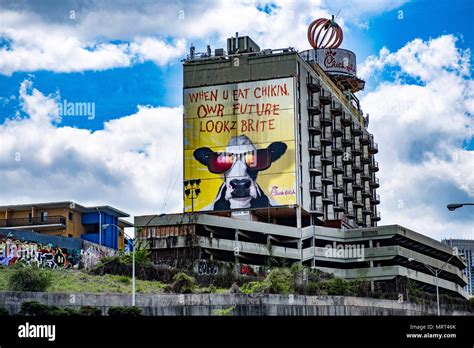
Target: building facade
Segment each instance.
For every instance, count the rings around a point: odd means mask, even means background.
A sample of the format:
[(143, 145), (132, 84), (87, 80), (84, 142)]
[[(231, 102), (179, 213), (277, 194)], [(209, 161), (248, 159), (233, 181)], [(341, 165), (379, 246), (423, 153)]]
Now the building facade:
[(465, 290), (471, 295), (469, 296), (474, 296), (474, 240), (470, 239), (445, 239), (441, 241), (451, 247), (456, 248), (461, 255), (465, 258), (467, 267), (463, 270), (467, 278), (467, 284)]
[(380, 226), (368, 228), (344, 229), (311, 225), (300, 229), (293, 227), (199, 213), (183, 214), (141, 216), (135, 218), (135, 225), (139, 232), (138, 237), (149, 242), (153, 260), (158, 263), (189, 258), (196, 259), (228, 261), (236, 264), (267, 265), (273, 262), (277, 264), (300, 262), (309, 267), (313, 267), (346, 279), (364, 279), (374, 282), (380, 282), (405, 277), (416, 282), (428, 291), (435, 292), (436, 278), (427, 267), (441, 270), (438, 281), (440, 292), (467, 298), (467, 292), (463, 289), (468, 281), (466, 275), (461, 271), (467, 266), (463, 259), (455, 255), (452, 248), (442, 243), (398, 225)]
[(364, 82), (357, 77), (355, 56), (352, 52), (334, 47), (319, 48), (298, 52), (291, 48), (275, 50), (261, 49), (248, 37), (236, 37), (227, 40), (227, 53), (222, 48), (197, 54), (193, 46), (183, 64), (184, 84), (183, 96), (184, 112), (183, 132), (184, 156), (184, 213), (168, 215), (160, 214), (134, 217), (138, 237), (149, 242), (154, 262), (161, 263), (170, 260), (198, 259), (226, 261), (238, 264), (267, 265), (275, 261), (280, 264), (298, 262), (347, 279), (369, 279), (373, 287), (382, 282), (411, 279), (429, 291), (435, 291), (437, 280), (426, 266), (440, 269), (438, 282), (440, 291), (467, 298), (464, 288), (468, 280), (462, 271), (467, 265), (447, 245), (400, 226), (376, 226), (380, 219), (377, 171), (379, 167), (375, 157), (379, 149), (373, 135), (368, 132), (369, 116), (363, 114), (355, 93), (364, 88)]
[[(64, 202), (55, 202), (0, 206), (0, 229), (33, 231), (54, 236), (81, 238), (88, 241), (99, 244), (118, 250), (123, 250), (125, 241), (124, 227), (133, 227), (134, 225), (122, 219), (124, 217), (129, 217), (129, 214), (123, 212), (115, 208), (108, 206), (102, 206), (86, 207), (71, 201)], [(103, 232), (99, 236), (99, 230)], [(102, 229), (98, 228), (102, 224)]]
[[(380, 183), (375, 173), (380, 169), (374, 155), (378, 152), (378, 145), (367, 129), (368, 117), (364, 117), (355, 93), (364, 87), (364, 82), (355, 76), (355, 57), (351, 52), (345, 50), (310, 50), (299, 53), (290, 48), (279, 50), (261, 50), (248, 36), (228, 39), (228, 54), (224, 55), (218, 48), (214, 54), (195, 54), (193, 50), (183, 64), (184, 76), (184, 175), (185, 179), (200, 179), (200, 193), (198, 197), (185, 198), (185, 211), (205, 211), (226, 211), (229, 217), (232, 209), (222, 204), (218, 208), (208, 209), (214, 197), (218, 198), (221, 179), (214, 168), (209, 167), (210, 174), (200, 158), (196, 158), (196, 152), (206, 147), (212, 150), (211, 157), (224, 152), (229, 148), (227, 140), (239, 137), (247, 137), (253, 145), (263, 147), (275, 140), (285, 141), (286, 153), (265, 171), (260, 171), (258, 177), (259, 187), (274, 204), (250, 204), (239, 208), (250, 211), (249, 218), (280, 220), (282, 224), (294, 221), (302, 226), (311, 224), (316, 225), (358, 227), (374, 227), (381, 218), (377, 208), (380, 198), (376, 191)], [(350, 71), (342, 72), (329, 68), (324, 69), (318, 62), (318, 56), (331, 55), (343, 51), (351, 53)], [(261, 103), (261, 109), (270, 105), (270, 110), (258, 111)], [(276, 104), (279, 111), (271, 113)], [(280, 166), (269, 174), (275, 164)], [(268, 206), (279, 207), (269, 211)], [(285, 98), (281, 96), (281, 90), (286, 93)], [(219, 129), (220, 119), (224, 125)]]

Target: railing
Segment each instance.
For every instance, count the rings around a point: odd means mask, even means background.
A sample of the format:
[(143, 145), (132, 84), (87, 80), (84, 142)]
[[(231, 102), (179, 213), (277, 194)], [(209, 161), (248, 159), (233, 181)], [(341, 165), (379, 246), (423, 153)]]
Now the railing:
[(66, 225), (66, 218), (62, 216), (45, 216), (43, 217), (20, 218), (4, 219), (0, 219), (0, 227), (20, 227), (24, 226), (43, 225), (57, 224)]

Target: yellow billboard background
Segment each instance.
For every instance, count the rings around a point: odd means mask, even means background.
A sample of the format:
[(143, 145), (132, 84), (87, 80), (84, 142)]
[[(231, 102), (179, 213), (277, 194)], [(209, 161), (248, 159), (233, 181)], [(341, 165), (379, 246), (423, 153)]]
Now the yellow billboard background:
[[(286, 152), (267, 169), (259, 172), (256, 181), (263, 192), (270, 200), (272, 206), (296, 204), (295, 128), (293, 78), (276, 79), (184, 89), (184, 180), (201, 179), (200, 194), (194, 201), (194, 211), (209, 210), (209, 206), (214, 202), (224, 181), (224, 174), (212, 174), (207, 167), (196, 160), (193, 153), (196, 149), (206, 147), (216, 152), (225, 152), (230, 139), (243, 134), (249, 138), (257, 150), (267, 148), (272, 142), (284, 142), (287, 146)], [(185, 211), (191, 211), (191, 199), (184, 197)]]

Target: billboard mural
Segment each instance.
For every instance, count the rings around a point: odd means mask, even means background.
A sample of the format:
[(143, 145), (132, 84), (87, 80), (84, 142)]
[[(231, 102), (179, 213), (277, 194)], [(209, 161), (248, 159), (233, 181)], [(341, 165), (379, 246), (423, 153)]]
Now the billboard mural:
[(185, 197), (185, 211), (201, 211), (260, 208), (274, 206), (296, 204), (296, 186), (294, 108), (293, 78), (276, 79), (184, 89), (184, 180), (200, 179), (200, 195), (192, 201)]

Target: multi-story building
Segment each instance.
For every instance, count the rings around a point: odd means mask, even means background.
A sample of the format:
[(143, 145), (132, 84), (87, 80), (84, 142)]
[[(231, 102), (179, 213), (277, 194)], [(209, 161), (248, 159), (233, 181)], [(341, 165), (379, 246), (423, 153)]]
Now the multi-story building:
[[(81, 238), (88, 241), (104, 245), (114, 249), (123, 249), (125, 240), (124, 232), (124, 228), (133, 226), (134, 225), (122, 219), (124, 217), (129, 217), (129, 214), (123, 212), (115, 208), (108, 206), (100, 206), (86, 207), (71, 201), (57, 202), (11, 205), (6, 205), (0, 206), (0, 214), (4, 216), (0, 220), (0, 229), (17, 230), (28, 230), (50, 235)], [(103, 231), (99, 236), (99, 230)]]
[(471, 295), (469, 296), (474, 296), (474, 239), (455, 239), (451, 238), (442, 240), (443, 243), (451, 247), (456, 248), (461, 255), (465, 258), (467, 266), (464, 270), (464, 274), (466, 275), (467, 279), (467, 284), (465, 290)]
[(400, 226), (376, 226), (380, 219), (377, 171), (379, 167), (374, 155), (378, 152), (378, 147), (368, 129), (368, 116), (363, 114), (355, 93), (364, 87), (364, 82), (356, 76), (355, 54), (335, 47), (314, 49), (298, 52), (293, 49), (263, 50), (247, 36), (236, 37), (227, 40), (227, 53), (222, 48), (197, 54), (193, 46), (183, 64), (184, 82), (184, 214), (137, 216), (134, 223), (139, 237), (149, 240), (155, 262), (172, 259), (211, 259), (264, 266), (271, 259), (299, 262), (350, 279), (362, 277), (373, 282), (409, 278), (434, 291), (436, 280), (425, 265), (441, 269), (439, 284), (441, 290), (463, 296), (466, 277), (461, 271), (466, 264), (446, 245)]
[[(217, 49), (214, 55), (191, 53), (184, 62), (185, 145), (184, 174), (185, 179), (201, 179), (201, 196), (194, 200), (194, 207), (198, 206), (200, 198), (213, 186), (206, 184), (219, 179), (209, 178), (201, 166), (193, 166), (192, 150), (202, 145), (221, 150), (231, 136), (248, 136), (254, 144), (259, 143), (265, 146), (272, 139), (283, 140), (287, 145), (285, 168), (276, 168), (269, 177), (274, 176), (276, 180), (268, 180), (263, 190), (272, 195), (273, 199), (284, 193), (293, 192), (287, 199), (278, 202), (281, 209), (269, 212), (271, 218), (282, 220), (288, 216), (301, 214), (301, 225), (317, 225), (340, 226), (341, 222), (348, 227), (374, 227), (381, 218), (377, 206), (381, 200), (376, 191), (380, 183), (376, 175), (379, 167), (374, 155), (378, 152), (378, 145), (367, 129), (368, 118), (364, 117), (355, 93), (364, 87), (364, 82), (355, 76), (355, 55), (348, 50), (330, 49), (308, 50), (300, 53), (290, 48), (277, 50), (261, 50), (248, 36), (228, 39), (227, 55), (223, 55), (223, 49)], [(242, 125), (252, 117), (247, 117), (240, 107), (240, 115), (234, 110), (243, 104), (242, 99), (250, 107), (256, 101), (272, 105), (279, 103), (280, 111), (278, 116), (271, 115), (275, 130), (246, 132)], [(230, 129), (228, 137), (219, 132), (219, 121), (215, 124), (214, 133), (210, 132), (212, 117), (229, 121)], [(275, 89), (283, 85), (288, 95), (287, 99), (263, 95), (266, 87)], [(197, 105), (196, 98), (205, 94), (212, 104), (201, 103)], [(233, 104), (224, 95), (240, 92)], [(324, 56), (330, 56), (335, 61), (326, 68), (324, 64)], [(260, 209), (249, 209), (254, 219), (259, 219)], [(222, 106), (222, 116), (217, 112), (211, 115), (209, 109)], [(204, 198), (198, 210), (202, 211), (209, 200)], [(278, 177), (288, 186), (279, 190)], [(257, 124), (262, 117), (257, 111), (253, 121)], [(190, 199), (184, 199), (187, 211), (191, 210)], [(241, 91), (254, 92), (252, 97), (243, 96)], [(290, 184), (287, 178), (292, 176), (294, 182)], [(269, 215), (263, 211), (264, 221)], [(271, 132), (276, 132), (278, 136), (272, 137)], [(284, 121), (278, 124), (278, 117)]]

